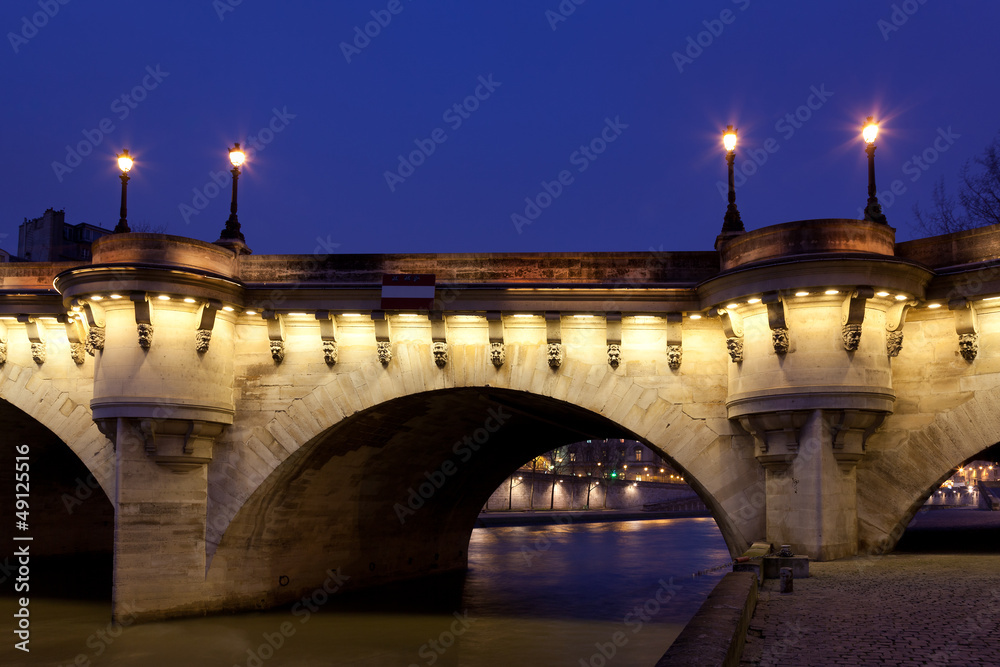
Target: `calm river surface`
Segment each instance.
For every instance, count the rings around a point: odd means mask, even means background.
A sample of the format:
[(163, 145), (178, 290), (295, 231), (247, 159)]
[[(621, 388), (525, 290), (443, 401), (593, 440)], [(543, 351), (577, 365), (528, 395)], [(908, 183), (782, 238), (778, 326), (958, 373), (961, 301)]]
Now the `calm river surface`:
[[(335, 597), (310, 618), (292, 615), (288, 609), (145, 624), (121, 629), (108, 627), (110, 602), (32, 598), (30, 655), (14, 650), (10, 629), (13, 600), (4, 598), (5, 641), (0, 650), (0, 665), (226, 666), (250, 667), (344, 665), (371, 666), (495, 666), (512, 667), (601, 665), (600, 647), (616, 653), (608, 665), (653, 665), (726, 570), (692, 578), (692, 573), (728, 562), (729, 554), (714, 521), (708, 518), (673, 519), (546, 526), (498, 527), (474, 530), (470, 546), (470, 569), (466, 575), (440, 579), (426, 585)], [(645, 605), (642, 617), (634, 612)]]

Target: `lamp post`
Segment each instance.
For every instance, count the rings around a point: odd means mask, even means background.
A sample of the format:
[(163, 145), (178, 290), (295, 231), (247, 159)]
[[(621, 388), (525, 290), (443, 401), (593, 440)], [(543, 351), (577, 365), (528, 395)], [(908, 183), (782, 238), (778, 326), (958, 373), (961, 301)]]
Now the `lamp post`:
[(231, 212), (224, 229), (220, 236), (220, 240), (238, 241), (245, 244), (245, 239), (240, 229), (237, 213), (237, 198), (238, 180), (241, 165), (245, 162), (246, 157), (244, 152), (240, 149), (240, 145), (237, 141), (229, 152), (229, 157), (230, 161), (233, 166), (231, 170), (233, 187), (232, 191)]
[(735, 149), (737, 141), (737, 132), (732, 125), (728, 125), (723, 136), (723, 143), (726, 150), (726, 157), (728, 176), (728, 204), (721, 233), (716, 243), (716, 247), (727, 238), (746, 232), (736, 204), (734, 176)]
[(874, 164), (875, 140), (878, 133), (878, 124), (874, 121), (872, 116), (868, 116), (862, 131), (862, 135), (866, 145), (865, 149), (868, 160), (868, 196), (864, 220), (880, 223), (887, 224), (887, 220), (876, 197), (876, 186)]
[(120, 178), (122, 186), (121, 193), (120, 218), (112, 233), (129, 233), (130, 229), (127, 222), (127, 184), (129, 180), (128, 173), (133, 165), (133, 161), (129, 154), (127, 149), (123, 149), (122, 153), (117, 158), (118, 166), (121, 171)]

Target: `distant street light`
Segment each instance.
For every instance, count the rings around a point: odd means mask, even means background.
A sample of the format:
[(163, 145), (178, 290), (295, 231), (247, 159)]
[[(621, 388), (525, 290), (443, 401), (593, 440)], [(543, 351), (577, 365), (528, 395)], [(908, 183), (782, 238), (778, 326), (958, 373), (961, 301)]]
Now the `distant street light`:
[(118, 165), (121, 172), (120, 177), (122, 185), (121, 194), (120, 218), (118, 223), (112, 233), (129, 233), (130, 229), (127, 223), (127, 184), (129, 180), (128, 173), (133, 165), (133, 161), (129, 154), (127, 149), (123, 149), (122, 153), (117, 158)]
[(865, 210), (865, 220), (879, 223), (888, 224), (877, 199), (874, 163), (875, 142), (878, 132), (878, 124), (874, 121), (873, 116), (868, 116), (862, 131), (862, 135), (866, 145), (866, 151), (868, 159), (868, 198)]
[(220, 240), (236, 240), (245, 243), (245, 238), (241, 231), (237, 213), (237, 203), (238, 179), (240, 172), (240, 168), (245, 161), (246, 157), (245, 153), (241, 149), (238, 141), (229, 152), (229, 157), (230, 161), (233, 166), (231, 170), (232, 178), (232, 191), (231, 212), (224, 229), (220, 236)]
[(735, 149), (737, 141), (737, 132), (732, 125), (728, 125), (723, 137), (723, 141), (726, 152), (726, 157), (728, 176), (728, 204), (722, 229), (722, 237), (729, 236), (745, 232), (745, 229), (736, 205), (734, 176)]

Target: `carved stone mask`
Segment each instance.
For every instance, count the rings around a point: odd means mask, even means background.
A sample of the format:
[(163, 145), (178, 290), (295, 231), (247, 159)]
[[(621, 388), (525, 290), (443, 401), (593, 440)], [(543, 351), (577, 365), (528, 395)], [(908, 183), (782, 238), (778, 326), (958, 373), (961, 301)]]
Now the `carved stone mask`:
[(562, 346), (557, 343), (549, 343), (548, 346), (548, 354), (547, 352), (549, 366), (553, 368), (557, 368), (561, 365), (563, 358)]
[(323, 340), (322, 344), (324, 359), (328, 365), (333, 365), (337, 363), (339, 354), (338, 347), (336, 341)]
[(790, 344), (787, 328), (777, 328), (772, 330), (772, 344), (776, 353), (781, 354), (788, 352)]
[(151, 346), (153, 334), (153, 326), (150, 324), (138, 324), (137, 327), (139, 345), (144, 349), (149, 349)]
[(435, 363), (439, 367), (444, 367), (448, 361), (448, 344), (445, 342), (437, 341), (432, 343), (432, 352)]
[(492, 342), (490, 345), (490, 359), (494, 366), (499, 367), (503, 365), (505, 361), (505, 345), (501, 342)]
[(850, 351), (857, 350), (859, 346), (862, 333), (862, 329), (860, 324), (847, 324), (843, 326), (843, 338), (845, 349)]
[(670, 345), (667, 349), (667, 354), (668, 364), (671, 369), (676, 369), (680, 367), (682, 359), (682, 347), (679, 345)]
[(978, 351), (978, 335), (974, 333), (967, 333), (959, 335), (959, 349), (960, 353), (964, 359), (971, 361), (976, 358)]
[(727, 348), (731, 358), (734, 363), (743, 361), (743, 342), (742, 338), (736, 337), (731, 337), (727, 339)]

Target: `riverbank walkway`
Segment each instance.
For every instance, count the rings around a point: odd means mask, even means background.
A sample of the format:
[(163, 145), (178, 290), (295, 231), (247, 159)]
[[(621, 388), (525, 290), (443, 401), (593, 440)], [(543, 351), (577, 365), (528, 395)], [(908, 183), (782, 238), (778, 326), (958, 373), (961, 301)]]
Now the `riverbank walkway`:
[[(762, 586), (740, 665), (793, 667), (895, 665), (1000, 666), (1000, 553), (929, 553), (925, 551), (810, 563), (810, 578), (795, 580), (792, 594), (778, 593), (778, 580), (767, 580)], [(918, 516), (903, 542), (938, 547), (933, 551), (948, 551), (948, 538), (960, 538), (960, 533), (984, 530), (983, 520), (1000, 530), (1000, 512), (950, 514), (948, 510)]]

